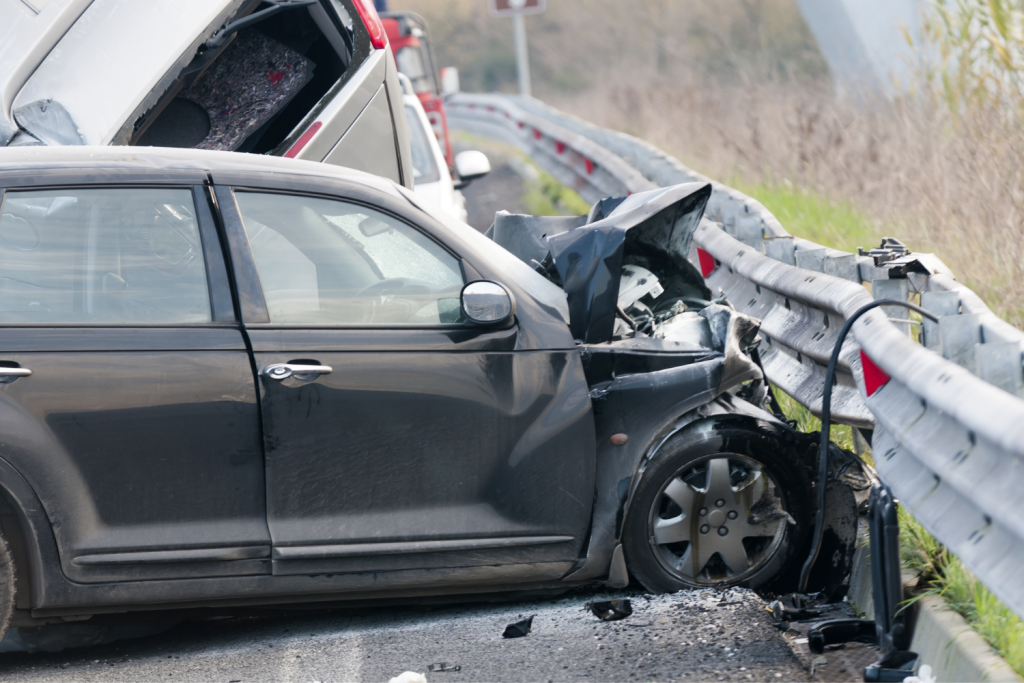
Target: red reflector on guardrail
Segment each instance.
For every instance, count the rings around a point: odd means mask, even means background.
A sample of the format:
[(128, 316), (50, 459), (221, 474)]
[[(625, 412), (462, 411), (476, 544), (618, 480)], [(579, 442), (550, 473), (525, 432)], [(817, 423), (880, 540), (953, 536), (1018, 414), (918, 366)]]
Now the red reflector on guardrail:
[(557, 154), (562, 155), (560, 154), (564, 153), (566, 147), (565, 144), (559, 141), (555, 141), (556, 150)]
[(586, 172), (589, 175), (593, 173), (595, 166), (594, 162), (590, 159), (584, 158), (584, 161)]
[(708, 252), (698, 247), (697, 250), (702, 275), (705, 279), (716, 269), (716, 262), (713, 256)]
[(861, 360), (866, 392), (869, 397), (879, 390), (883, 386), (890, 381), (890, 376), (880, 368), (861, 350), (860, 355)]

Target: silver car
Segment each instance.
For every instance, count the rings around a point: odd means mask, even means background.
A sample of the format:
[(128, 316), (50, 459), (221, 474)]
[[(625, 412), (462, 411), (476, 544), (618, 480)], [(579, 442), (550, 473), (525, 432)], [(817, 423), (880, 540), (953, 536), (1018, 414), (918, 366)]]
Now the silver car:
[(370, 0), (299, 0), (262, 2), (258, 0), (10, 0), (0, 4), (0, 146), (45, 145), (135, 145), (237, 151), (300, 158), (361, 169), (412, 187), (413, 177), (402, 91), (384, 30)]

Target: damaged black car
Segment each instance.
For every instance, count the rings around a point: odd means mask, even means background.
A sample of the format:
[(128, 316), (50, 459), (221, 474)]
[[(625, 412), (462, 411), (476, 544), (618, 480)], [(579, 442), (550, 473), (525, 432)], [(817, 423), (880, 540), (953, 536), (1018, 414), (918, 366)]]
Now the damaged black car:
[[(134, 610), (454, 596), (637, 581), (652, 592), (727, 585), (791, 589), (807, 555), (815, 512), (815, 439), (784, 422), (758, 365), (758, 323), (715, 298), (687, 257), (711, 187), (692, 183), (597, 203), (586, 217), (548, 218), (499, 214), (487, 236), (422, 204), (411, 191), (379, 177), (319, 164), (220, 152), (94, 148), (14, 148), (0, 153), (0, 629)], [(838, 477), (828, 483), (829, 516), (809, 590), (841, 591), (853, 547), (856, 513), (853, 489)]]

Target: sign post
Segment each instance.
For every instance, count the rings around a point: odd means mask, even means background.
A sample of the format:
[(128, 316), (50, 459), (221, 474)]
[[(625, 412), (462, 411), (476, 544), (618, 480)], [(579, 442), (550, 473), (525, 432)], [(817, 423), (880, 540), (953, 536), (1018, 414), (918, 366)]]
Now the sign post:
[(504, 17), (512, 16), (514, 22), (515, 44), (520, 95), (528, 96), (532, 93), (527, 40), (524, 17), (528, 14), (538, 14), (546, 11), (546, 0), (490, 0), (491, 11), (495, 16)]

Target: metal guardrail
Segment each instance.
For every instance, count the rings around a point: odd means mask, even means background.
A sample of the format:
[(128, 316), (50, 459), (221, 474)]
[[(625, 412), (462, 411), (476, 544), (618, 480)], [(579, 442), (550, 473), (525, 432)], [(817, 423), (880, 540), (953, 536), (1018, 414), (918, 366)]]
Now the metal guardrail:
[(1024, 519), (1016, 498), (1024, 487), (1024, 372), (1021, 361), (1024, 333), (996, 317), (972, 291), (954, 280), (947, 268), (931, 255), (911, 254), (879, 265), (869, 256), (844, 253), (790, 235), (760, 203), (692, 171), (670, 155), (635, 137), (602, 129), (527, 98), (459, 94), (448, 101), (449, 119), (454, 127), (513, 144), (588, 201), (684, 182), (711, 181), (714, 189), (705, 220), (695, 235), (692, 262), (703, 263), (708, 286), (725, 294), (737, 309), (762, 319), (762, 356), (769, 379), (815, 413), (820, 411), (825, 368), (839, 330), (847, 317), (873, 298), (919, 298), (923, 307), (941, 316), (938, 325), (910, 320), (903, 310), (875, 309), (856, 322), (843, 348), (833, 395), (833, 421), (873, 430), (872, 445), (877, 470), (905, 507), (1019, 615), (1024, 615), (1024, 583), (1017, 579), (1018, 568), (1024, 565)]

